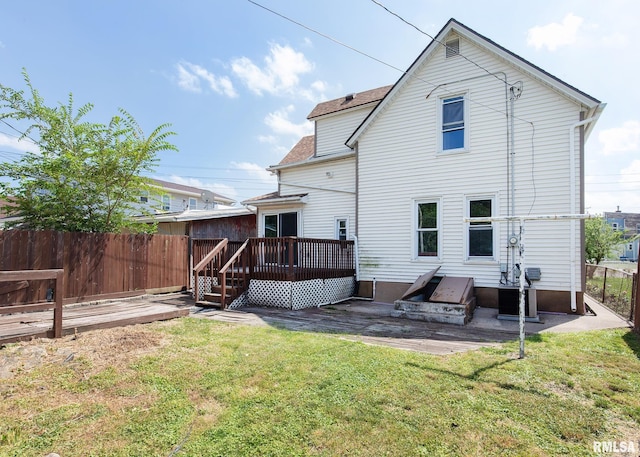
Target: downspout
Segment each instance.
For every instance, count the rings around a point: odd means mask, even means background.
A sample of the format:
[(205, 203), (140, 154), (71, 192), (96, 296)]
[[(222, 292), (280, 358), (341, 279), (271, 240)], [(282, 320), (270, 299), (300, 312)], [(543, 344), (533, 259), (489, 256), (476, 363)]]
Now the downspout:
[[(575, 123), (569, 127), (569, 142), (570, 164), (570, 214), (576, 214), (576, 191), (575, 184), (576, 176), (575, 167), (576, 163), (575, 150), (575, 129), (597, 121), (601, 114), (606, 104), (601, 104), (600, 109), (596, 108), (595, 115)], [(571, 233), (570, 238), (570, 280), (571, 308), (572, 312), (577, 312), (576, 293), (576, 242), (576, 219), (570, 220), (570, 229)], [(581, 144), (581, 150), (585, 146)]]

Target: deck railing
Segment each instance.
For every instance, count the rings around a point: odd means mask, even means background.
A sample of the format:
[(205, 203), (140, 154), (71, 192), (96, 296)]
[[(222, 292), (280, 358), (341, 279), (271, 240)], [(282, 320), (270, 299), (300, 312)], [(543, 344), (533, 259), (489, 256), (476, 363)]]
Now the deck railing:
[(55, 279), (55, 289), (53, 289), (50, 302), (19, 305), (14, 305), (0, 306), (0, 314), (7, 314), (38, 311), (48, 310), (53, 308), (53, 325), (51, 333), (54, 338), (60, 338), (62, 335), (62, 317), (64, 282), (64, 269), (47, 269), (43, 270), (0, 271), (0, 283), (5, 282), (15, 282), (15, 284), (6, 288), (7, 291), (12, 289), (25, 287), (29, 287), (29, 281), (33, 281)]
[[(269, 238), (250, 238), (245, 242), (246, 258), (242, 267), (233, 267), (245, 268), (249, 278), (266, 280), (291, 281), (337, 278), (355, 275), (355, 248), (354, 241), (290, 237)], [(217, 276), (224, 263), (229, 261), (244, 243), (228, 241), (226, 248), (218, 251), (219, 257), (210, 253), (224, 240), (219, 239), (193, 240), (194, 270), (196, 282), (198, 274)], [(210, 268), (204, 271), (208, 261)], [(202, 261), (208, 257), (207, 263)]]
[(353, 241), (347, 241), (290, 237), (281, 238), (250, 238), (251, 260), (251, 278), (268, 280), (295, 281), (314, 279), (324, 279), (351, 276), (355, 274), (355, 251)]

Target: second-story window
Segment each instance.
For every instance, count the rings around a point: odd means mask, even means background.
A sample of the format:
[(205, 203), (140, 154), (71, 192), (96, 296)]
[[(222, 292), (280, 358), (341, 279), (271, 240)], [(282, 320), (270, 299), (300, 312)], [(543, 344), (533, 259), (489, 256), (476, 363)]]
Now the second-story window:
[(442, 99), (442, 150), (445, 151), (461, 149), (465, 149), (465, 103), (464, 96), (455, 96), (457, 97), (446, 98)]
[(162, 210), (166, 211), (170, 211), (171, 207), (171, 199), (170, 195), (166, 194), (165, 193), (162, 197)]

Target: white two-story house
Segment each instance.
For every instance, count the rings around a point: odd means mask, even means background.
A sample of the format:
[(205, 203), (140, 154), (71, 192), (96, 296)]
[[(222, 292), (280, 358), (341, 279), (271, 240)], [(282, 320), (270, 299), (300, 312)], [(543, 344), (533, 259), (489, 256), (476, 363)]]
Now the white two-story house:
[(497, 306), (499, 288), (517, 283), (517, 265), (525, 252), (527, 266), (535, 272), (538, 309), (582, 313), (584, 284), (583, 223), (579, 215), (584, 212), (584, 145), (605, 105), (453, 19), (449, 21), (395, 84), (319, 104), (307, 117), (315, 123), (315, 135), (303, 138), (280, 163), (268, 169), (278, 175), (278, 192), (244, 202), (258, 207), (258, 231), (261, 235), (357, 239), (359, 295), (390, 303), (400, 298), (417, 277), (439, 266), (440, 275), (473, 277), (478, 305)]

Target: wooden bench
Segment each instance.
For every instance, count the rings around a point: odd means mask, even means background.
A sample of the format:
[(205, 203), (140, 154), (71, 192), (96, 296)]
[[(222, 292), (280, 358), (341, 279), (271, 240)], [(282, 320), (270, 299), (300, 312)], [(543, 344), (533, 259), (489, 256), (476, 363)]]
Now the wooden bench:
[(43, 303), (39, 303), (18, 305), (10, 305), (0, 306), (0, 315), (7, 314), (42, 311), (53, 309), (53, 338), (60, 338), (62, 335), (62, 315), (64, 283), (63, 277), (64, 269), (47, 269), (45, 270), (28, 270), (6, 271), (0, 271), (0, 283), (5, 282), (15, 282), (19, 283), (12, 290), (17, 290), (28, 286), (28, 281), (55, 279), (56, 281), (54, 292), (55, 301)]

